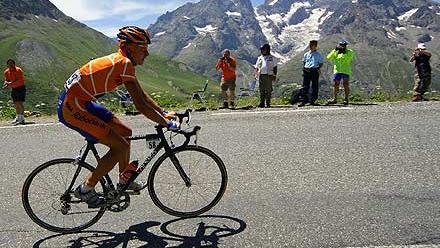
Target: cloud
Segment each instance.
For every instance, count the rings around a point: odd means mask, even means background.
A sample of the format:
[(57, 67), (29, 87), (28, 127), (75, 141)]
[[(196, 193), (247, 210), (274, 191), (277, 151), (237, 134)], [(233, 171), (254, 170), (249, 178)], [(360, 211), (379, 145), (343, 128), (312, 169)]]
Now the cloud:
[(165, 1), (161, 0), (143, 0), (139, 1), (131, 0), (93, 0), (95, 1), (83, 0), (68, 1), (64, 0), (50, 0), (53, 4), (67, 15), (79, 21), (93, 21), (105, 19), (120, 18), (131, 21), (138, 20), (150, 15), (159, 15), (177, 8), (187, 2), (198, 2), (198, 0), (169, 0)]

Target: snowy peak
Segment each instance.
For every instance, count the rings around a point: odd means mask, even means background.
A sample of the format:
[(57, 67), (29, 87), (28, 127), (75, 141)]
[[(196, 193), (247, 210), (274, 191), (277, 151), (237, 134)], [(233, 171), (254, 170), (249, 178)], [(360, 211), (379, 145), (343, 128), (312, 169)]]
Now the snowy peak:
[[(197, 59), (192, 55), (200, 53), (200, 49), (208, 47), (213, 50), (208, 52), (215, 54), (216, 58), (221, 55), (222, 50), (227, 49), (232, 50), (241, 59), (248, 61), (253, 61), (258, 54), (259, 48), (266, 40), (256, 19), (252, 5), (250, 0), (203, 0), (197, 3), (188, 3), (174, 11), (167, 13), (159, 18), (157, 22), (149, 27), (150, 31), (153, 35), (152, 48), (169, 57), (187, 62), (190, 59)], [(206, 68), (199, 69), (203, 72)]]
[(376, 43), (384, 42), (391, 40), (397, 41), (402, 38), (399, 33), (409, 27), (418, 27), (438, 32), (440, 27), (440, 12), (437, 4), (430, 1), (422, 2), (415, 0), (402, 1), (398, 0), (268, 0), (263, 4), (255, 9), (256, 17), (266, 38), (273, 47), (274, 54), (279, 57), (282, 62), (286, 62), (306, 48), (310, 40), (334, 35), (345, 36), (349, 34), (352, 40), (364, 40), (369, 32), (384, 32), (380, 40), (373, 41), (376, 37), (366, 40)]
[(316, 5), (315, 1), (291, 1), (281, 0), (279, 1), (266, 1), (266, 4), (261, 6), (256, 9), (255, 13), (264, 34), (273, 47), (276, 56), (280, 58), (283, 63), (288, 61), (294, 55), (300, 51), (304, 50), (310, 40), (320, 38), (320, 25), (335, 12), (328, 10), (328, 6)]

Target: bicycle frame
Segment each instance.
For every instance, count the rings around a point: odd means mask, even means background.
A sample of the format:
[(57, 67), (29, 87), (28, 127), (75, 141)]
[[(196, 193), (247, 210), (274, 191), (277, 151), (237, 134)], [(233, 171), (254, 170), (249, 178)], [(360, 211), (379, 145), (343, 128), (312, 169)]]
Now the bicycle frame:
[[(165, 154), (169, 154), (170, 158), (182, 179), (185, 182), (186, 186), (190, 186), (191, 184), (190, 180), (180, 164), (177, 158), (173, 153), (173, 148), (171, 148), (166, 140), (162, 127), (156, 126), (157, 134), (151, 134), (135, 136), (128, 137), (127, 140), (144, 140), (148, 141), (160, 139), (159, 145), (153, 149), (153, 151), (149, 154), (145, 160), (137, 169), (131, 178), (127, 182), (121, 191), (125, 191), (132, 182), (145, 170), (148, 165), (156, 156), (160, 151), (160, 150), (165, 149)], [(84, 151), (81, 155), (76, 158), (76, 163), (85, 162), (88, 155), (91, 150), (96, 160), (99, 161), (100, 157), (94, 143), (88, 140), (86, 147)], [(78, 166), (71, 183), (63, 196), (69, 195), (79, 174), (81, 170), (81, 166)], [(108, 175), (105, 175), (106, 186), (110, 188), (111, 190), (115, 190), (115, 187)], [(182, 146), (188, 144), (189, 140), (187, 140)]]

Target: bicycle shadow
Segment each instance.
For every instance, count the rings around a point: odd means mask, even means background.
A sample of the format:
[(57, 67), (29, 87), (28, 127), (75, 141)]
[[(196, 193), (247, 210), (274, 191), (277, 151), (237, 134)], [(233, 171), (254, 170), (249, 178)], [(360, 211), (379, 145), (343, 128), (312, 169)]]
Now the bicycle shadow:
[[(34, 243), (33, 248), (52, 246), (77, 248), (81, 247), (103, 247), (107, 248), (120, 247), (137, 247), (154, 248), (177, 247), (183, 248), (198, 247), (218, 247), (222, 238), (238, 234), (245, 230), (247, 225), (243, 220), (234, 217), (217, 215), (206, 215), (190, 218), (181, 218), (175, 219), (162, 223), (154, 221), (149, 221), (131, 226), (124, 232), (120, 233), (116, 233), (104, 231), (86, 231), (70, 234), (57, 234), (41, 239)], [(160, 233), (155, 233), (151, 229), (159, 227)], [(177, 230), (185, 233), (177, 233)]]

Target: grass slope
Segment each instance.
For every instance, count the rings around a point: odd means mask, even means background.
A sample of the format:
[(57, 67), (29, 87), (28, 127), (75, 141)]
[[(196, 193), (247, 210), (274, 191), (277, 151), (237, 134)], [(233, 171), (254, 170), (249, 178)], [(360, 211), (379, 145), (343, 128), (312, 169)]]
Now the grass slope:
[[(36, 105), (40, 105), (40, 110), (50, 113), (54, 112), (59, 92), (63, 87), (64, 82), (73, 72), (92, 58), (103, 56), (116, 51), (117, 47), (113, 40), (94, 30), (74, 21), (57, 20), (43, 16), (28, 15), (23, 20), (11, 19), (2, 19), (0, 23), (0, 62), (5, 61), (9, 58), (15, 59), (18, 66), (22, 67), (25, 72), (25, 78), (28, 88), (27, 109), (34, 110)], [(148, 92), (166, 92), (181, 101), (186, 101), (192, 92), (202, 87), (207, 78), (189, 71), (184, 64), (170, 61), (157, 55), (150, 55), (142, 67), (137, 67), (138, 78)], [(9, 90), (0, 90), (0, 100), (4, 105), (10, 98)], [(219, 88), (215, 83), (211, 82), (208, 91), (218, 92)]]

